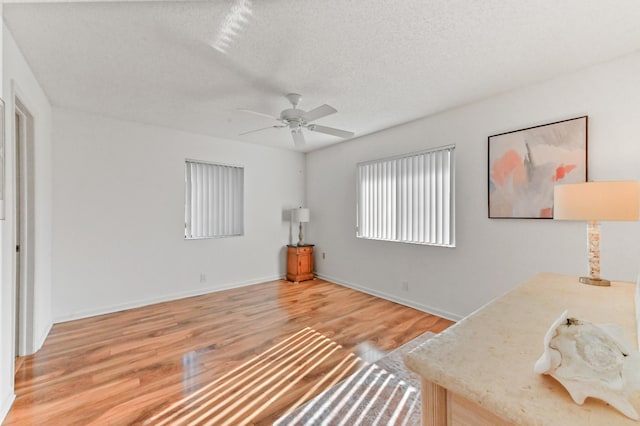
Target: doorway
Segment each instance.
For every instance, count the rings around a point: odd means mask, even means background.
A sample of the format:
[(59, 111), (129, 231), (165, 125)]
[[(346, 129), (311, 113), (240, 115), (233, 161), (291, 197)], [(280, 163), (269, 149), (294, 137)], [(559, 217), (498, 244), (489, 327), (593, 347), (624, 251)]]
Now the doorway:
[(14, 196), (14, 231), (15, 251), (14, 262), (15, 308), (15, 357), (26, 355), (34, 352), (34, 255), (34, 204), (33, 171), (34, 125), (33, 116), (23, 102), (16, 95), (15, 100), (14, 131), (14, 170), (15, 182), (13, 190)]

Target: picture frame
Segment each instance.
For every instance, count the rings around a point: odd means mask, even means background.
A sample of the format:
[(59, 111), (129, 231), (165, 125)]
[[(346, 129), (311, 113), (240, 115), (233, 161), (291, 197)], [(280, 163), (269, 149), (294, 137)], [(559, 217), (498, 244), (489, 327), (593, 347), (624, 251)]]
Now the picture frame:
[(0, 98), (0, 220), (5, 220), (5, 195), (6, 193), (5, 188), (6, 184), (5, 180), (6, 172), (6, 157), (5, 134), (5, 104), (4, 100)]
[(588, 115), (503, 133), (488, 137), (488, 218), (553, 219), (553, 191), (556, 184), (587, 182)]

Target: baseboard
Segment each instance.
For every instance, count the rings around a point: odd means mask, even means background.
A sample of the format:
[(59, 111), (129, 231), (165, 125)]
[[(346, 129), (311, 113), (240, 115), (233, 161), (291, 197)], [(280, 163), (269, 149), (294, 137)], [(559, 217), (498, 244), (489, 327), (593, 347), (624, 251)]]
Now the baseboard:
[(15, 394), (12, 392), (3, 397), (2, 403), (0, 406), (0, 424), (2, 424), (8, 413), (15, 399)]
[(356, 284), (344, 281), (337, 278), (322, 274), (318, 274), (318, 277), (336, 284), (351, 288), (362, 292), (409, 307), (456, 322), (462, 319), (464, 317), (459, 315), (426, 305), (402, 298), (393, 295)]
[(34, 353), (41, 349), (53, 326), (53, 322), (50, 322), (42, 335), (38, 337), (36, 341), (34, 341)]
[(246, 281), (214, 286), (191, 291), (170, 294), (152, 298), (135, 301), (128, 303), (103, 307), (96, 309), (79, 312), (61, 316), (54, 318), (54, 324), (66, 322), (100, 315), (107, 314), (140, 307), (191, 297), (237, 288), (253, 285), (276, 280), (283, 279), (281, 275), (258, 278)]
[[(175, 293), (158, 297), (135, 301), (128, 303), (79, 312), (54, 318), (54, 324), (116, 312), (189, 297), (197, 296), (226, 290), (248, 286), (270, 281), (284, 279), (284, 277), (278, 275), (249, 280), (248, 281), (232, 283), (185, 292)], [(330, 276), (318, 273), (318, 277), (334, 283), (340, 285), (397, 303), (453, 321), (458, 321), (464, 317), (433, 307), (402, 298), (357, 284), (349, 282)], [(39, 341), (40, 346), (48, 334), (50, 328)]]

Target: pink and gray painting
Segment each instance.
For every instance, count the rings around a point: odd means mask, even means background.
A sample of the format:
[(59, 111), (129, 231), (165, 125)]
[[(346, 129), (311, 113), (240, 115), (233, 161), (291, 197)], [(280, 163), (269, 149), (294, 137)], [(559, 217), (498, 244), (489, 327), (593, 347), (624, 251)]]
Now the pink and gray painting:
[(489, 172), (489, 216), (495, 218), (553, 218), (553, 190), (555, 184), (586, 182), (586, 147), (587, 117), (581, 117), (576, 119), (490, 137)]

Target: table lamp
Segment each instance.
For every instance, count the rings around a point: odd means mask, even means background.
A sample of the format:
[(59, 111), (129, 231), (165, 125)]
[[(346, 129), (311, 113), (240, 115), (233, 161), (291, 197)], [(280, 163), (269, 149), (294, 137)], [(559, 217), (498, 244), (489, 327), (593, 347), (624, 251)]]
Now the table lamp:
[(554, 220), (574, 220), (587, 222), (589, 277), (580, 277), (580, 282), (584, 284), (603, 286), (610, 286), (610, 281), (600, 278), (600, 221), (638, 221), (640, 206), (640, 184), (636, 181), (608, 181), (606, 182), (588, 182), (575, 184), (555, 185), (554, 190)]
[(291, 218), (292, 222), (299, 222), (299, 240), (297, 244), (299, 246), (304, 245), (303, 240), (303, 233), (302, 229), (303, 227), (303, 223), (309, 222), (310, 218), (310, 212), (308, 208), (304, 208), (300, 207), (301, 208), (292, 209), (291, 214)]

